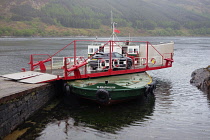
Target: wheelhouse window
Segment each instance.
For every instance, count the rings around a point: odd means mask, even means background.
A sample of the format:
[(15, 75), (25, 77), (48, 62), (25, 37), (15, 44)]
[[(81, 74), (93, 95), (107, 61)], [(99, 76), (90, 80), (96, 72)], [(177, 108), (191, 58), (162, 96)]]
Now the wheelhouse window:
[(131, 48), (129, 48), (129, 53), (133, 53), (133, 49)]
[(94, 52), (97, 52), (98, 50), (98, 48), (94, 48)]
[(134, 53), (138, 54), (139, 53), (138, 49), (134, 49)]
[(89, 53), (93, 53), (93, 48), (89, 48)]

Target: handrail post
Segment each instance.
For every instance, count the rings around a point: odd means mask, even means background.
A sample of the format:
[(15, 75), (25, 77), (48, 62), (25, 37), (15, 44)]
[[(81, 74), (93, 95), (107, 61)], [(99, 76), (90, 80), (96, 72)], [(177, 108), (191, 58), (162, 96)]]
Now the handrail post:
[(74, 65), (76, 65), (76, 40), (74, 40)]
[(33, 71), (34, 70), (33, 67), (33, 55), (30, 55), (30, 64), (29, 62), (30, 66), (30, 70)]
[(67, 81), (68, 74), (66, 61), (66, 59), (68, 58), (64, 57), (64, 76)]
[(149, 51), (148, 44), (148, 40), (147, 42), (146, 55), (146, 61), (147, 59), (146, 66), (146, 70), (148, 67), (148, 60), (149, 62), (148, 57), (149, 53), (147, 52)]
[(110, 40), (109, 43), (110, 41), (110, 52), (109, 65), (109, 70), (113, 69), (112, 68), (112, 53), (113, 41)]

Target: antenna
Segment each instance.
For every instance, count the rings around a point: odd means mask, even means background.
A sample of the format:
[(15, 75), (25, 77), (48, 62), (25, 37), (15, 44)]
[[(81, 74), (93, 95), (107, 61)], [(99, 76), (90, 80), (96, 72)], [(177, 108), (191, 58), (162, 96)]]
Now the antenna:
[[(113, 21), (113, 13), (111, 9), (111, 24), (112, 30), (112, 34), (110, 38), (112, 37), (113, 42), (115, 39), (114, 37), (116, 36), (117, 37), (115, 33), (115, 24), (117, 24), (117, 23)], [(118, 37), (117, 39), (119, 40)]]
[(116, 24), (118, 23), (114, 22), (112, 23), (113, 33), (112, 32), (113, 40), (114, 42), (114, 36), (116, 36), (115, 31), (115, 24)]

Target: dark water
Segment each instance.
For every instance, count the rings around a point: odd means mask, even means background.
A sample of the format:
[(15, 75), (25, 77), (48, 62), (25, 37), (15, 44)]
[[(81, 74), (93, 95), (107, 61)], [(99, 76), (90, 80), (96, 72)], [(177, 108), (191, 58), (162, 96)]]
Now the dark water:
[[(172, 68), (153, 71), (148, 72), (158, 83), (155, 93), (155, 100), (150, 100), (142, 104), (141, 100), (136, 100), (132, 102), (117, 105), (109, 107), (101, 107), (95, 104), (91, 104), (84, 102), (79, 106), (73, 108), (69, 106), (64, 105), (61, 98), (61, 102), (57, 103), (58, 101), (53, 102), (31, 118), (23, 125), (17, 129), (21, 130), (25, 128), (30, 128), (26, 134), (21, 137), (21, 139), (35, 139), (39, 140), (58, 139), (74, 139), (78, 140), (91, 139), (118, 139), (122, 140), (133, 139), (156, 139), (160, 140), (169, 139), (198, 140), (197, 139), (209, 140), (210, 136), (210, 100), (206, 94), (200, 91), (189, 83), (192, 71), (199, 68), (210, 66), (210, 38), (200, 37), (145, 37), (141, 38), (132, 38), (135, 40), (149, 41), (153, 43), (175, 41), (175, 61)], [(73, 39), (63, 38), (25, 38), (20, 39), (0, 39), (0, 74), (12, 73), (18, 71), (23, 67), (28, 67), (27, 64), (29, 61), (29, 55), (36, 53), (47, 53), (52, 54), (62, 47), (69, 43)], [(86, 56), (86, 50), (80, 46), (78, 54)], [(65, 52), (65, 55), (69, 53), (70, 55), (72, 52)]]

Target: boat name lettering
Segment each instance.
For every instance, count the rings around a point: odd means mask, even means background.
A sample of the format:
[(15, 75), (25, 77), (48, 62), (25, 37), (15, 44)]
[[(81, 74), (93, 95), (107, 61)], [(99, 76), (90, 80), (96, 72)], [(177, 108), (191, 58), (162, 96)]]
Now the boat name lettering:
[(117, 87), (113, 86), (97, 86), (97, 88), (102, 88), (107, 89), (107, 88), (111, 89), (115, 89)]

